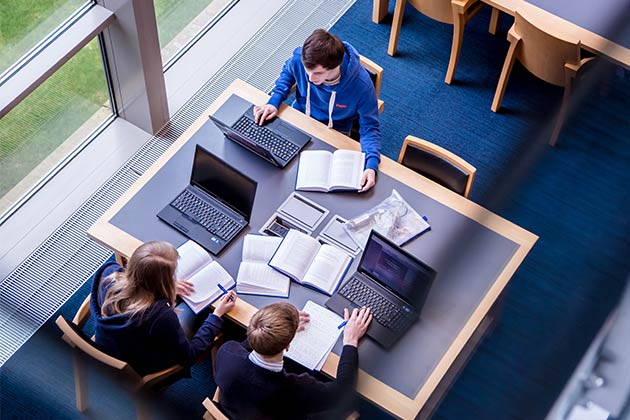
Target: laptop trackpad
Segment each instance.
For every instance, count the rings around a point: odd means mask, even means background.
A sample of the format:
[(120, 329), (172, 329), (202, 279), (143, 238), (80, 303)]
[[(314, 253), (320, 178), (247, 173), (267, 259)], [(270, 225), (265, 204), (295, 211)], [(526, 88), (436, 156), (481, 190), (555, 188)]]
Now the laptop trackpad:
[(179, 216), (174, 222), (173, 220), (173, 225), (182, 231), (187, 233), (188, 232), (197, 224), (196, 222), (184, 215)]
[(297, 129), (285, 123), (280, 120), (276, 120), (277, 122), (276, 126), (274, 127), (274, 131), (279, 135), (287, 139), (299, 142), (303, 141), (309, 138), (309, 136), (301, 132)]

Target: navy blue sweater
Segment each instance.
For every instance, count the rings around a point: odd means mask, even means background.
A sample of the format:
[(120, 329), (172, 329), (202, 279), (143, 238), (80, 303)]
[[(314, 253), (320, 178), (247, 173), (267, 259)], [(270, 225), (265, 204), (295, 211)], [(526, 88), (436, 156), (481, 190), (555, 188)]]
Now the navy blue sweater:
[(213, 314), (208, 317), (192, 339), (188, 340), (181, 326), (174, 310), (165, 299), (156, 302), (140, 316), (130, 318), (128, 314), (119, 314), (103, 317), (101, 313), (101, 306), (108, 288), (113, 284), (107, 277), (116, 272), (125, 270), (114, 262), (108, 262), (99, 269), (94, 277), (90, 305), (95, 321), (95, 341), (97, 346), (106, 353), (128, 363), (141, 375), (153, 373), (176, 364), (191, 366), (201, 354), (212, 346), (215, 336), (220, 330), (223, 322), (221, 318)]
[(221, 405), (231, 419), (303, 419), (312, 414), (337, 408), (341, 400), (354, 390), (358, 366), (358, 355), (356, 347), (347, 345), (343, 349), (338, 366), (336, 380), (328, 382), (321, 381), (307, 373), (296, 375), (284, 371), (274, 372), (255, 365), (248, 359), (250, 351), (247, 342), (241, 343), (230, 341), (221, 346), (217, 354), (215, 380), (221, 391)]

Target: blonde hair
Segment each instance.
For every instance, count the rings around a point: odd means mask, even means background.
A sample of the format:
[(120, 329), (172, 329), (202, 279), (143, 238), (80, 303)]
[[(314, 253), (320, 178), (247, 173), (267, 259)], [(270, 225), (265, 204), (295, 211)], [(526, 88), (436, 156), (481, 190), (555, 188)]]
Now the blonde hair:
[(252, 348), (258, 353), (265, 356), (272, 356), (278, 354), (287, 347), (294, 337), (299, 324), (299, 311), (291, 304), (284, 302), (280, 302), (266, 306), (254, 314), (250, 321), (247, 331), (247, 335), (248, 341)]
[(166, 242), (153, 241), (145, 243), (135, 250), (128, 262), (126, 272), (116, 272), (103, 281), (113, 281), (106, 294), (101, 309), (103, 317), (124, 313), (128, 313), (132, 317), (143, 314), (146, 309), (159, 300), (166, 299), (170, 305), (174, 307), (176, 295), (175, 272), (177, 266), (178, 252), (172, 245)]

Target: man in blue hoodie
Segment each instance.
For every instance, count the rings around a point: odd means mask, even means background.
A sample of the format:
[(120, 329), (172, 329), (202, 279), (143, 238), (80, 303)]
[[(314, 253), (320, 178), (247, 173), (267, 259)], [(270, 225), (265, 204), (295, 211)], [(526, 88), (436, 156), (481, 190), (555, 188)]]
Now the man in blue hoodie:
[(356, 118), (359, 122), (361, 147), (366, 156), (365, 167), (361, 182), (362, 188), (359, 192), (367, 191), (375, 185), (378, 166), (380, 159), (380, 128), (377, 99), (374, 86), (366, 70), (361, 66), (359, 54), (351, 45), (322, 29), (317, 29), (306, 40), (303, 46), (296, 48), (291, 58), (286, 62), (276, 83), (268, 103), (254, 108), (255, 121), (260, 124), (275, 117), (281, 104), (289, 95), (293, 86), (297, 85), (296, 98), (293, 107), (344, 134), (349, 134)]

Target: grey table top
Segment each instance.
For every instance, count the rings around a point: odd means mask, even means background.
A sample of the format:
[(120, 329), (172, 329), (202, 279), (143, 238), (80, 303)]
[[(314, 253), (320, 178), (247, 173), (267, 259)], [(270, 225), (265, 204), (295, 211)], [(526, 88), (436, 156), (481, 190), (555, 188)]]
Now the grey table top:
[[(419, 213), (427, 216), (432, 228), (403, 247), (436, 269), (438, 273), (421, 314), (421, 318), (391, 350), (385, 351), (369, 339), (363, 339), (359, 345), (360, 368), (377, 379), (413, 399), (504, 268), (518, 249), (518, 244), (483, 226), (477, 222), (388, 176), (380, 173), (376, 187), (366, 193), (300, 193), (330, 210), (329, 215), (314, 233), (315, 237), (333, 215), (338, 214), (345, 218), (351, 218), (372, 207), (390, 195), (394, 187)], [(216, 258), (235, 279), (241, 259), (243, 236), (248, 233), (256, 233), (293, 190), (297, 171), (297, 158), (282, 170), (275, 167), (225, 138), (212, 122), (208, 120), (191, 138), (120, 210), (109, 222), (142, 241), (163, 240), (178, 246), (187, 241), (185, 237), (154, 216), (177, 195), (189, 182), (195, 144), (200, 144), (259, 182), (250, 227)], [(301, 309), (309, 299), (321, 304), (327, 299), (326, 295), (293, 283), (288, 300)], [(232, 98), (217, 111), (217, 116), (228, 120), (249, 103)], [(279, 299), (242, 295), (242, 299), (258, 308)], [(331, 146), (317, 138), (306, 148), (332, 150)], [(339, 355), (341, 348), (340, 339), (333, 351)], [(350, 269), (349, 275), (356, 270), (357, 258)]]

